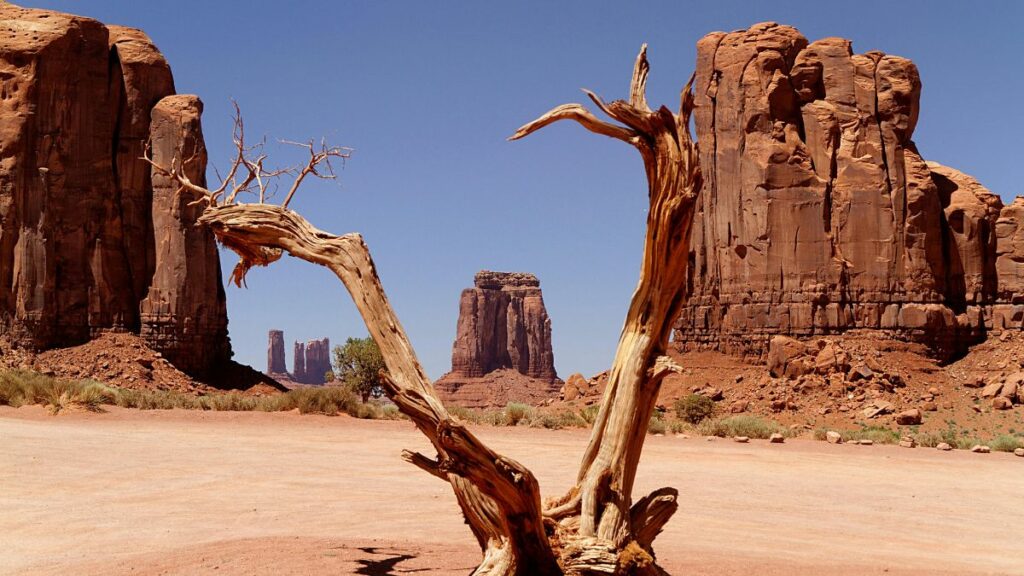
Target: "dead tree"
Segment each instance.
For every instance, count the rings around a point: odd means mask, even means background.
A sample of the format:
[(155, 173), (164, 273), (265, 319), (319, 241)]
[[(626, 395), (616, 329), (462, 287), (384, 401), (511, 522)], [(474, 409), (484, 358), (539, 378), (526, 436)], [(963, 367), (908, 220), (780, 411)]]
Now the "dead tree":
[[(347, 288), (388, 366), (384, 392), (432, 443), (436, 457), (405, 451), (402, 458), (451, 484), (466, 521), (480, 545), (484, 557), (474, 575), (664, 574), (655, 562), (651, 544), (677, 507), (675, 490), (665, 487), (633, 503), (632, 488), (646, 432), (664, 375), (678, 368), (665, 355), (671, 326), (683, 303), (689, 232), (700, 182), (698, 160), (688, 125), (693, 103), (689, 85), (683, 90), (678, 114), (664, 107), (652, 112), (644, 99), (648, 65), (645, 45), (636, 59), (629, 100), (606, 103), (590, 92), (586, 93), (603, 112), (622, 125), (601, 121), (577, 103), (561, 106), (519, 129), (510, 139), (519, 139), (557, 120), (574, 120), (589, 130), (627, 142), (640, 150), (649, 183), (650, 208), (639, 282), (627, 314), (602, 405), (573, 490), (543, 506), (538, 481), (523, 465), (490, 449), (449, 413), (437, 396), (384, 292), (368, 249), (359, 234), (334, 235), (318, 230), (287, 206), (305, 176), (333, 177), (330, 160), (348, 157), (345, 149), (307, 143), (310, 156), (306, 165), (272, 171), (264, 169), (262, 149), (245, 145), (241, 115), (236, 115), (235, 143), (238, 153), (222, 186), (212, 190), (194, 184), (187, 176), (190, 161), (183, 152), (167, 166), (152, 162), (155, 170), (178, 179), (182, 193), (192, 194), (205, 207), (200, 221), (241, 258), (230, 278), (240, 287), (250, 267), (269, 265), (285, 253), (331, 269)], [(269, 204), (268, 183), (287, 174), (295, 176), (281, 205)], [(241, 203), (243, 193), (252, 193), (257, 202)]]

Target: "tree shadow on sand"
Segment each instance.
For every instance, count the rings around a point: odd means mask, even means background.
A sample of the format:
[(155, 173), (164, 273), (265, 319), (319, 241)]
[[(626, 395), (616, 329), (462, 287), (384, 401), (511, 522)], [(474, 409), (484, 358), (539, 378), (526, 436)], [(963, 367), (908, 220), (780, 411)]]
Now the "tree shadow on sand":
[[(354, 573), (366, 576), (397, 576), (395, 570), (397, 565), (402, 562), (415, 558), (415, 555), (405, 554), (395, 554), (391, 552), (381, 551), (374, 547), (360, 547), (359, 550), (371, 555), (390, 555), (390, 557), (380, 560), (366, 559), (362, 559), (355, 561), (361, 566)], [(403, 569), (399, 571), (402, 573), (424, 572), (429, 570), (425, 568), (417, 569)]]

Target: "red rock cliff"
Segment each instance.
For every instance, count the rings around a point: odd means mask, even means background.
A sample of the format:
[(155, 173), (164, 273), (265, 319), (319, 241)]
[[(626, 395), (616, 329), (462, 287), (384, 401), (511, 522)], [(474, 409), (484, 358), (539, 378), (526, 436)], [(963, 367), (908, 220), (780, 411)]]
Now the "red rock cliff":
[(560, 385), (554, 366), (551, 338), (551, 323), (546, 311), (538, 279), (533, 274), (481, 271), (475, 275), (474, 286), (463, 291), (460, 300), (456, 339), (453, 348), (451, 371), (436, 382), (436, 387), (444, 399), (462, 405), (480, 408), (504, 405), (511, 401), (536, 403), (552, 396)]
[(176, 150), (195, 152), (194, 177), (203, 178), (206, 158), (199, 121), (201, 103), (193, 96), (175, 96), (172, 76), (165, 59), (142, 32), (56, 12), (26, 9), (5, 3), (0, 6), (0, 182), (0, 322), (14, 344), (38, 350), (81, 343), (100, 333), (111, 330), (137, 332), (181, 369), (202, 374), (219, 361), (230, 358), (225, 301), (215, 243), (211, 234), (193, 225), (197, 214), (168, 182), (153, 178), (149, 165), (138, 158), (151, 138), (154, 156), (167, 160)]
[(989, 330), (1021, 324), (1020, 311), (1008, 306), (1018, 293), (1016, 264), (1024, 254), (1016, 243), (1018, 215), (973, 179), (954, 170), (925, 162), (911, 138), (919, 116), (920, 77), (912, 61), (878, 52), (854, 54), (850, 41), (831, 37), (810, 43), (794, 28), (766, 23), (731, 33), (713, 33), (699, 41), (695, 85), (695, 121), (705, 185), (692, 232), (690, 288), (692, 296), (678, 323), (674, 339), (686, 348), (713, 347), (744, 354), (763, 355), (767, 338), (774, 334), (806, 336), (864, 329), (883, 331), (929, 345), (941, 355), (957, 352)]

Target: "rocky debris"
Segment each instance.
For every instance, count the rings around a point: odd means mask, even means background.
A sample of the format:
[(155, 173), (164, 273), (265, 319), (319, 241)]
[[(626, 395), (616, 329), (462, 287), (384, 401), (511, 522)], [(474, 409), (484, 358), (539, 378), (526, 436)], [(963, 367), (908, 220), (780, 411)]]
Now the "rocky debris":
[(986, 453), (984, 454), (990, 453), (991, 450), (989, 446), (983, 445), (974, 445), (970, 450), (971, 452), (976, 453)]
[(916, 440), (910, 436), (903, 436), (899, 442), (899, 447), (910, 448), (916, 448), (917, 444)]
[(870, 446), (873, 445), (873, 441), (869, 439), (862, 439), (856, 442), (856, 443), (860, 445)]
[[(460, 398), (475, 405), (493, 403), (486, 398), (468, 399), (466, 395), (469, 389), (486, 395), (486, 389), (474, 384), (474, 379), (484, 378), (493, 383), (492, 373), (508, 374), (510, 370), (525, 376), (532, 381), (545, 382), (548, 390), (543, 396), (555, 396), (562, 384), (555, 371), (551, 341), (551, 323), (544, 304), (539, 281), (533, 274), (481, 271), (475, 275), (473, 288), (466, 289), (461, 293), (456, 338), (453, 346), (452, 370), (436, 382), (435, 386), (443, 399), (450, 401)], [(569, 396), (580, 395), (584, 390), (564, 390)], [(538, 391), (534, 389), (525, 395), (532, 396)]]
[(840, 433), (833, 431), (828, 431), (826, 434), (826, 439), (828, 443), (835, 444), (839, 444), (843, 442), (842, 437)]
[(812, 359), (773, 357), (770, 341), (779, 336), (802, 338), (860, 330), (927, 345), (938, 357), (950, 358), (987, 335), (1022, 328), (1024, 317), (1019, 299), (1024, 285), (1024, 198), (1007, 205), (969, 176), (937, 164), (924, 162), (912, 139), (918, 119), (921, 81), (912, 61), (875, 51), (856, 55), (849, 40), (830, 38), (810, 42), (793, 27), (763, 22), (742, 31), (710, 33), (697, 43), (694, 119), (705, 186), (691, 232), (691, 293), (676, 326), (674, 341), (687, 350), (710, 348), (761, 359), (767, 356), (772, 375), (796, 376), (810, 367), (831, 371), (844, 360), (833, 350), (823, 350)]
[(894, 405), (890, 402), (882, 400), (876, 400), (869, 403), (862, 411), (863, 416), (866, 418), (874, 418), (880, 415), (892, 413), (894, 409)]
[(910, 409), (897, 414), (896, 419), (897, 424), (902, 425), (919, 425), (922, 421), (922, 412), (918, 409)]
[(734, 436), (733, 440), (738, 443), (749, 443), (750, 439), (749, 437), (745, 436)]
[(1009, 410), (1013, 408), (1013, 405), (1010, 399), (1002, 396), (998, 396), (992, 400), (992, 405), (994, 409), (999, 410)]
[(512, 369), (506, 368), (493, 371), (482, 377), (459, 380), (449, 379), (436, 385), (445, 402), (472, 409), (492, 409), (503, 408), (511, 402), (538, 405), (553, 398), (558, 389), (558, 382), (553, 383), (547, 380), (532, 378)]
[(778, 433), (772, 433), (769, 438), (769, 443), (778, 443), (780, 444), (785, 442), (785, 438), (782, 434)]
[(949, 444), (945, 442), (940, 442), (940, 443), (936, 445), (936, 449), (942, 451), (948, 451), (952, 450), (952, 446)]
[(268, 333), (268, 355), (267, 374), (270, 375), (287, 373), (284, 344), (284, 332), (280, 330), (270, 330)]
[(166, 391), (199, 395), (207, 395), (229, 390), (242, 390), (249, 394), (259, 395), (276, 393), (283, 389), (277, 383), (244, 366), (229, 361), (217, 368), (208, 382), (197, 380), (176, 368), (163, 354), (152, 349), (142, 337), (128, 333), (104, 333), (80, 346), (53, 349), (39, 353), (31, 353), (23, 349), (11, 348), (7, 342), (0, 343), (0, 368), (31, 370), (45, 375), (74, 380), (93, 380), (120, 388), (137, 390)]
[(167, 179), (158, 177), (140, 156), (148, 141), (155, 159), (167, 163), (174, 152), (185, 151), (192, 160), (184, 169), (196, 183), (203, 184), (206, 158), (199, 121), (201, 105), (195, 96), (174, 96), (173, 78), (165, 60), (142, 31), (106, 26), (91, 19), (4, 3), (0, 7), (0, 66), (4, 71), (4, 96), (0, 101), (2, 165), (0, 179), (0, 269), (8, 271), (0, 283), (0, 325), (13, 346), (35, 351), (79, 345), (106, 331), (139, 333), (147, 344), (187, 373), (202, 374), (230, 358), (225, 301), (216, 246), (212, 234), (193, 223), (200, 210)]
[(591, 385), (589, 381), (580, 373), (574, 373), (567, 378), (559, 393), (560, 399), (564, 401), (572, 401), (577, 399), (586, 395)]

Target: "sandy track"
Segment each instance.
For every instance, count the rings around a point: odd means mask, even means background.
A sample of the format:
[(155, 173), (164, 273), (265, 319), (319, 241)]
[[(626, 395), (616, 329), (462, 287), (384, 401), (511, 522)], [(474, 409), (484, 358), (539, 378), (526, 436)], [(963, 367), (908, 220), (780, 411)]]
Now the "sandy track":
[[(478, 555), (448, 487), (398, 459), (401, 448), (428, 449), (409, 423), (260, 413), (145, 412), (114, 409), (106, 414), (68, 414), (52, 418), (36, 407), (0, 411), (0, 574), (269, 575), (332, 574), (467, 574)], [(682, 508), (656, 543), (661, 563), (675, 574), (723, 575), (758, 574), (912, 575), (1024, 574), (1024, 459), (1002, 454), (941, 453), (933, 450), (831, 445), (797, 440), (781, 446), (658, 437), (649, 439), (637, 482), (639, 491), (670, 485), (681, 489)], [(581, 431), (481, 428), (480, 435), (498, 450), (519, 459), (536, 472), (547, 495), (557, 494), (567, 488), (587, 435)]]

